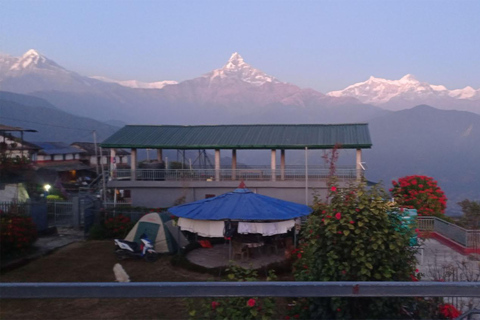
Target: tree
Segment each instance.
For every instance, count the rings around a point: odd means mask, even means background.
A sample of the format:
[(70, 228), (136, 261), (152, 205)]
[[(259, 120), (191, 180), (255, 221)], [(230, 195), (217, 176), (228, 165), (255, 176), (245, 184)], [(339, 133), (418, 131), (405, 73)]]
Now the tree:
[(470, 229), (480, 229), (480, 202), (475, 201), (471, 201), (466, 199), (458, 203), (462, 209), (463, 214), (461, 218), (460, 217), (460, 222), (465, 228)]
[(400, 206), (415, 209), (417, 209), (419, 215), (431, 216), (434, 215), (443, 215), (445, 211), (447, 199), (444, 193), (433, 178), (425, 176), (412, 175), (414, 176), (408, 176), (398, 179), (398, 181), (392, 181), (393, 186), (390, 190), (395, 200)]

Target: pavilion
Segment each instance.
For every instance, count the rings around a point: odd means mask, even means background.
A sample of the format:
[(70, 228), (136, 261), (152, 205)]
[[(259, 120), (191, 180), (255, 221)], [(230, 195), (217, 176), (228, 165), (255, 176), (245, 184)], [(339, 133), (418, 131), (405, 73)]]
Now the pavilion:
[[(276, 124), (264, 125), (205, 125), (191, 126), (169, 125), (127, 125), (105, 140), (100, 146), (111, 149), (111, 158), (115, 159), (115, 149), (131, 149), (130, 169), (117, 169), (113, 160), (111, 164), (111, 172), (112, 180), (108, 183), (108, 188), (127, 189), (131, 191), (132, 204), (139, 205), (168, 207), (182, 197), (184, 201), (189, 202), (224, 193), (238, 185), (238, 180), (248, 180), (250, 188), (256, 192), (290, 201), (312, 203), (313, 195), (305, 195), (306, 190), (325, 188), (325, 180), (328, 175), (328, 169), (309, 168), (307, 163), (303, 168), (289, 167), (286, 163), (286, 150), (327, 150), (339, 146), (343, 149), (356, 149), (355, 167), (336, 172), (345, 181), (359, 180), (363, 175), (362, 160), (362, 149), (370, 149), (372, 145), (367, 123), (354, 124), (309, 124), (287, 125)], [(164, 165), (163, 150), (199, 150), (206, 154), (204, 150), (214, 150), (214, 165), (210, 168), (206, 166), (174, 169)], [(251, 166), (245, 168), (237, 168), (237, 150), (270, 150), (270, 168)], [(156, 149), (157, 168), (139, 168), (137, 154), (139, 149)], [(226, 168), (220, 166), (220, 156), (222, 151), (228, 151), (232, 163)], [(277, 165), (277, 150), (280, 150), (280, 166)]]

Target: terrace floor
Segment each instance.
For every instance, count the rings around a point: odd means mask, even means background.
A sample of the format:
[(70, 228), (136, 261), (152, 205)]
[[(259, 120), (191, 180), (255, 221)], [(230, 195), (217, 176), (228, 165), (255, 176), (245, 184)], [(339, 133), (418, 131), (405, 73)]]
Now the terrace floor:
[[(190, 251), (185, 257), (192, 263), (207, 268), (225, 267), (229, 265), (229, 248), (228, 244), (217, 244), (210, 248), (201, 248)], [(266, 253), (264, 248), (255, 248), (250, 251), (250, 256), (242, 258), (238, 256), (232, 258), (235, 264), (244, 268), (257, 269), (274, 263), (278, 263), (286, 260), (284, 249), (279, 249), (277, 253), (271, 252)]]
[(480, 255), (464, 255), (456, 251), (434, 239), (425, 239), (423, 245), (423, 262), (420, 254), (417, 255), (419, 272), (423, 273), (422, 280), (438, 280), (442, 279), (446, 281), (467, 281), (467, 277), (471, 279), (476, 278), (476, 281), (480, 281)]

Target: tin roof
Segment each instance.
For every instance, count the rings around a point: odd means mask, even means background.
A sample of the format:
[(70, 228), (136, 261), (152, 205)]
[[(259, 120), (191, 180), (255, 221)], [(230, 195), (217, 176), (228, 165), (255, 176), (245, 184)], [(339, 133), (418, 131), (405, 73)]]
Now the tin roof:
[(171, 149), (303, 149), (307, 147), (311, 149), (329, 149), (338, 144), (343, 148), (371, 148), (372, 145), (367, 123), (359, 124), (313, 124), (281, 125), (277, 124), (269, 125), (208, 125), (190, 126), (168, 125), (127, 125), (108, 138), (100, 145), (104, 148), (148, 148)]
[[(84, 151), (89, 155), (95, 155), (95, 147), (94, 143), (86, 142), (73, 142), (70, 146), (74, 147), (82, 151)], [(116, 155), (124, 156), (126, 155), (130, 155), (130, 153), (124, 150), (120, 149), (119, 149), (117, 150), (116, 151)], [(102, 149), (102, 155), (106, 155), (110, 156), (110, 151), (108, 150)], [(100, 156), (100, 150), (97, 150), (97, 151)]]
[(62, 154), (75, 154), (84, 153), (86, 152), (76, 148), (68, 145), (68, 144), (61, 142), (35, 142), (35, 144), (39, 146), (41, 150), (40, 150), (39, 154), (47, 155)]

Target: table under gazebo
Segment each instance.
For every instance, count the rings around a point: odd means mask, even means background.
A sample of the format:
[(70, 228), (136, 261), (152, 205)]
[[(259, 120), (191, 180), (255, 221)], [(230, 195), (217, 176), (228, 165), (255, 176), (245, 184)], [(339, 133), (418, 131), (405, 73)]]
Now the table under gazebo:
[(249, 258), (252, 251), (260, 252), (259, 249), (270, 247), (274, 251), (282, 235), (286, 235), (294, 229), (297, 221), (302, 217), (310, 214), (313, 210), (305, 205), (257, 194), (246, 188), (243, 181), (238, 188), (231, 192), (214, 197), (169, 208), (169, 213), (179, 217), (178, 224), (182, 231), (188, 231), (196, 234), (201, 237), (210, 238), (224, 238), (228, 243), (228, 259), (231, 260), (239, 254), (243, 260), (244, 254)]

